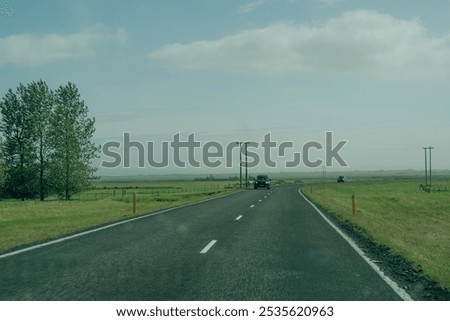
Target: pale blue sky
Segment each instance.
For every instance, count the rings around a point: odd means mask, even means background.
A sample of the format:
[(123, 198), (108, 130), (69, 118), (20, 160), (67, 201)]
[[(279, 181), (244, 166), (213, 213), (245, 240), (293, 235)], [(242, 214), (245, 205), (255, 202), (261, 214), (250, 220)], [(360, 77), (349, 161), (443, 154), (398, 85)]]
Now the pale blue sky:
[[(130, 132), (133, 138), (140, 141), (169, 140), (178, 132), (186, 135), (195, 132), (198, 139), (204, 142), (215, 139), (224, 143), (239, 140), (261, 141), (268, 131), (277, 141), (292, 140), (299, 148), (309, 140), (316, 139), (324, 143), (325, 131), (333, 131), (336, 139), (349, 140), (341, 152), (351, 169), (423, 169), (423, 146), (434, 145), (433, 164), (435, 168), (450, 169), (450, 37), (450, 0), (431, 1), (277, 0), (223, 1), (206, 0), (188, 1), (153, 0), (145, 1), (36, 1), (0, 0), (0, 96), (20, 83), (43, 79), (53, 88), (70, 81), (76, 84), (97, 123), (96, 141), (100, 143), (113, 139), (121, 139), (122, 132)], [(13, 8), (12, 14), (4, 8)]]

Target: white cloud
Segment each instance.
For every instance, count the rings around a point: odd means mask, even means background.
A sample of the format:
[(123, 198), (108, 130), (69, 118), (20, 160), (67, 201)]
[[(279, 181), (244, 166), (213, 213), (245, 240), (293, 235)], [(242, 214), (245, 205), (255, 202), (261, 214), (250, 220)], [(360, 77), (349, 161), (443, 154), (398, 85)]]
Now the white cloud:
[(245, 14), (249, 13), (253, 11), (258, 7), (264, 4), (265, 2), (265, 0), (255, 0), (239, 7), (238, 12), (240, 14)]
[(315, 0), (315, 1), (328, 6), (332, 6), (341, 2), (346, 1), (344, 0)]
[(88, 29), (78, 33), (68, 34), (47, 34), (42, 36), (31, 34), (27, 34), (11, 35), (0, 39), (0, 65), (10, 63), (19, 66), (35, 66), (49, 63), (57, 61), (75, 59), (94, 55), (99, 47), (106, 43), (114, 43), (121, 44), (126, 42), (127, 36), (125, 29), (119, 29), (112, 31), (101, 25), (97, 25)]
[(158, 50), (150, 53), (148, 58), (165, 62), (182, 68), (195, 69), (209, 69), (269, 75), (322, 70), (339, 72), (360, 73), (383, 77), (408, 78), (432, 78), (448, 75), (447, 71), (450, 67), (450, 34), (438, 37), (427, 36), (426, 28), (417, 20), (401, 20), (386, 14), (381, 14), (375, 11), (358, 10), (348, 12), (339, 17), (331, 19), (319, 26), (278, 23), (262, 28), (246, 30), (234, 35), (211, 41), (198, 41), (186, 44), (177, 43), (165, 45)]

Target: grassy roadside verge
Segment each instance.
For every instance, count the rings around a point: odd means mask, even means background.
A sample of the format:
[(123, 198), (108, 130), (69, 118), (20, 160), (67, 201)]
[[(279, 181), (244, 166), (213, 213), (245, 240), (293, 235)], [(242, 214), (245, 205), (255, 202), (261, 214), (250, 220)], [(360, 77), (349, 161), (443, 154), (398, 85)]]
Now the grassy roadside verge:
[[(303, 192), (317, 204), (340, 219), (349, 222), (360, 229), (377, 243), (388, 246), (394, 254), (400, 255), (411, 262), (426, 275), (437, 281), (443, 287), (450, 290), (450, 191), (433, 192), (429, 194), (420, 191), (418, 187), (421, 182), (412, 180), (393, 181), (360, 181), (341, 184), (334, 183), (309, 185), (307, 181)], [(351, 197), (354, 193), (356, 200), (356, 215), (352, 214)], [(450, 181), (436, 181), (435, 186), (450, 187)]]
[[(35, 201), (0, 201), (0, 253), (6, 252), (14, 248), (56, 238), (94, 227), (157, 211), (203, 200), (233, 192), (234, 188), (226, 188), (231, 182), (183, 182), (141, 182), (137, 183), (125, 182), (116, 183), (112, 182), (101, 183), (93, 190), (74, 196), (72, 201), (48, 200), (43, 202)], [(133, 193), (137, 194), (137, 214), (132, 214), (132, 205)]]

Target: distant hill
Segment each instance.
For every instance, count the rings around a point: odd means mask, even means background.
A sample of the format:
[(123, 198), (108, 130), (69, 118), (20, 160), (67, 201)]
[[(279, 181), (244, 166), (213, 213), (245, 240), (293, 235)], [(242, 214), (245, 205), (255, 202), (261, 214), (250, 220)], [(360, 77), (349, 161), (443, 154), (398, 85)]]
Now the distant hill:
[[(111, 182), (119, 182), (152, 181), (161, 181), (200, 180), (206, 177), (213, 177), (214, 180), (230, 180), (230, 177), (235, 177), (233, 174), (214, 174), (206, 173), (204, 174), (164, 174), (142, 175), (135, 175), (119, 176), (107, 175), (101, 176), (100, 181)], [(416, 170), (374, 170), (370, 171), (334, 171), (326, 172), (326, 178), (333, 178), (343, 175), (349, 178), (416, 178), (420, 178), (424, 176), (424, 171)], [(324, 171), (309, 171), (307, 172), (265, 172), (260, 174), (267, 174), (273, 179), (291, 179), (314, 178), (324, 178)], [(450, 178), (450, 170), (433, 170), (432, 175), (437, 178)], [(261, 173), (259, 172), (255, 173), (253, 172), (248, 175), (253, 176)], [(235, 178), (238, 180), (239, 176)]]

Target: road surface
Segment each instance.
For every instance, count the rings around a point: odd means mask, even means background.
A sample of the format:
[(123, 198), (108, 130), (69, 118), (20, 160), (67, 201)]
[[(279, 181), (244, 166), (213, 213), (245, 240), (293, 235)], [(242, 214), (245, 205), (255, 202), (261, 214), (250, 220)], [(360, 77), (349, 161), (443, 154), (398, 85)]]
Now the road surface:
[(199, 204), (177, 209), (153, 216), (119, 225), (83, 236), (0, 259), (0, 300), (270, 300), (400, 300), (400, 298), (333, 228), (298, 194), (298, 185), (269, 190), (249, 190)]

